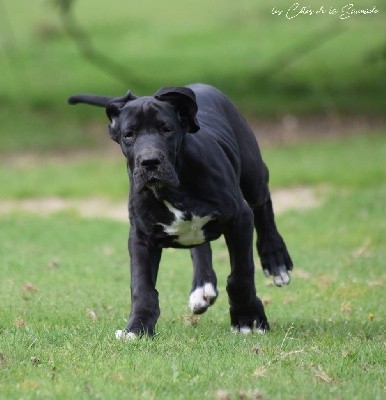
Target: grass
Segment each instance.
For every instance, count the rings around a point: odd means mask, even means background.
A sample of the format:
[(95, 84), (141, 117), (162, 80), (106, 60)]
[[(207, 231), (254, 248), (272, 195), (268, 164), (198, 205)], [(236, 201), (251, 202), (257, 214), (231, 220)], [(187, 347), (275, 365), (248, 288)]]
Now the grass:
[[(296, 263), (291, 286), (277, 290), (257, 267), (256, 278), (259, 293), (264, 300), (273, 331), (263, 336), (230, 335), (225, 283), (229, 268), (226, 247), (221, 239), (214, 244), (214, 261), (219, 280), (220, 298), (214, 307), (198, 319), (192, 319), (187, 307), (191, 275), (189, 252), (165, 250), (158, 283), (162, 312), (155, 338), (126, 343), (114, 340), (115, 329), (124, 327), (129, 309), (129, 279), (126, 245), (128, 225), (101, 219), (82, 219), (71, 211), (44, 217), (21, 212), (0, 216), (0, 399), (185, 399), (258, 398), (258, 392), (266, 399), (385, 399), (385, 253), (386, 142), (384, 132), (342, 140), (298, 144), (264, 150), (264, 157), (270, 167), (272, 187), (307, 185), (320, 188), (323, 205), (308, 211), (292, 211), (278, 217), (278, 224)], [(64, 35), (55, 9), (46, 1), (24, 3), (22, 13), (18, 2), (0, 1), (0, 147), (0, 200), (47, 197), (124, 199), (127, 195), (125, 164), (117, 149), (112, 157), (96, 151), (109, 140), (98, 133), (104, 117), (100, 110), (67, 107), (64, 102), (71, 93), (85, 91), (121, 95), (129, 88), (140, 94), (151, 93), (161, 86), (201, 81), (214, 84), (230, 95), (245, 112), (258, 116), (334, 111), (355, 113), (382, 112), (385, 105), (385, 62), (381, 57), (384, 4), (376, 1), (380, 14), (341, 21), (327, 17), (303, 17), (290, 21), (271, 16), (272, 5), (250, 0), (213, 2), (205, 0), (126, 3), (118, 0), (111, 4), (86, 0), (76, 2), (78, 20), (91, 36), (96, 49), (122, 64), (127, 71), (127, 82), (118, 81), (83, 60), (72, 42)], [(295, 49), (309, 44), (313, 43), (308, 53), (291, 58)], [(71, 149), (93, 150), (74, 158)], [(337, 7), (347, 2), (327, 0), (323, 4)], [(294, 2), (277, 0), (274, 5), (285, 8)], [(356, 7), (369, 6), (366, 0), (357, 0)], [(64, 154), (53, 158), (52, 151)]]
[[(66, 198), (79, 198), (91, 196), (114, 200), (121, 200), (127, 197), (128, 187), (125, 161), (117, 145), (113, 145), (115, 150), (109, 155), (97, 152), (81, 153), (76, 157), (67, 154), (55, 156), (43, 154), (33, 156), (29, 155), (10, 155), (0, 165), (0, 178), (1, 184), (0, 199), (17, 199), (60, 196)], [(280, 147), (262, 149), (264, 158), (271, 171), (271, 187), (276, 188), (300, 185), (335, 185), (339, 187), (353, 187), (358, 188), (376, 185), (386, 180), (386, 169), (382, 168), (386, 154), (386, 143), (383, 133), (377, 134), (361, 135), (349, 138), (349, 146), (347, 139), (333, 140), (321, 144), (319, 141)], [(110, 141), (106, 134), (105, 143)]]
[[(246, 113), (256, 116), (275, 116), (290, 113), (324, 113), (329, 111), (355, 113), (383, 113), (385, 106), (385, 63), (382, 54), (384, 39), (379, 33), (383, 28), (384, 2), (377, 1), (378, 15), (352, 17), (344, 21), (332, 16), (300, 17), (291, 21), (271, 14), (272, 7), (287, 9), (294, 2), (287, 0), (278, 0), (273, 4), (265, 4), (253, 0), (212, 2), (204, 0), (191, 1), (133, 2), (128, 6), (125, 0), (115, 0), (113, 6), (105, 2), (88, 0), (77, 1), (75, 10), (79, 22), (91, 36), (95, 49), (121, 64), (127, 72), (125, 82), (119, 81), (89, 63), (80, 56), (75, 45), (64, 33), (53, 1), (25, 2), (22, 14), (17, 3), (7, 0), (2, 2), (0, 13), (0, 87), (0, 123), (2, 127), (0, 153), (21, 148), (45, 150), (57, 147), (86, 147), (95, 144), (94, 137), (82, 134), (85, 123), (104, 120), (103, 114), (87, 108), (71, 109), (64, 104), (69, 95), (81, 91), (120, 95), (130, 89), (139, 94), (151, 94), (161, 86), (178, 85), (199, 81), (213, 84), (226, 92)], [(345, 5), (345, 1), (326, 0), (323, 5), (339, 7)], [(368, 7), (367, 0), (357, 0), (355, 7)]]
[[(164, 251), (158, 284), (162, 312), (155, 338), (126, 343), (115, 341), (114, 330), (124, 326), (129, 308), (129, 279), (126, 250), (127, 224), (103, 220), (86, 220), (69, 213), (43, 217), (20, 212), (1, 217), (0, 244), (0, 398), (13, 399), (89, 399), (218, 399), (227, 395), (232, 399), (257, 397), (257, 391), (267, 399), (380, 399), (385, 397), (385, 287), (386, 277), (384, 267), (386, 229), (383, 200), (386, 194), (385, 159), (386, 140), (384, 135), (355, 137), (349, 140), (313, 143), (270, 149), (264, 153), (271, 169), (274, 186), (303, 184), (328, 186), (322, 206), (310, 210), (288, 212), (278, 218), (278, 224), (296, 264), (291, 285), (281, 289), (275, 288), (257, 267), (256, 278), (258, 291), (264, 300), (273, 331), (263, 336), (230, 334), (225, 282), (229, 269), (225, 244), (220, 240), (214, 244), (214, 261), (219, 280), (220, 297), (214, 307), (198, 319), (192, 319), (186, 305), (190, 288), (191, 271), (188, 251)], [(127, 189), (118, 190), (124, 179), (124, 165), (115, 161), (105, 162), (105, 169), (111, 172), (109, 179), (102, 174), (97, 186), (88, 183), (82, 190), (77, 181), (95, 181), (101, 168), (94, 159), (71, 160), (65, 165), (47, 164), (47, 170), (38, 162), (30, 169), (8, 165), (9, 180), (19, 180), (20, 189), (11, 187), (4, 179), (6, 163), (2, 163), (1, 182), (5, 184), (3, 199), (40, 195), (36, 187), (42, 185), (42, 195), (61, 195), (69, 197), (103, 195), (114, 188), (112, 198), (125, 194)], [(29, 183), (33, 175), (36, 189)], [(23, 193), (24, 185), (30, 188)]]

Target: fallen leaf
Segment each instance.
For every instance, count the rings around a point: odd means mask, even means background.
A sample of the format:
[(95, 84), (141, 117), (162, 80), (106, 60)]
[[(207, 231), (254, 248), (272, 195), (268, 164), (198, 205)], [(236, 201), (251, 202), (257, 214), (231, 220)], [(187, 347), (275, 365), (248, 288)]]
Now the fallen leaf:
[(239, 399), (258, 400), (264, 400), (264, 395), (258, 390), (252, 390), (248, 391), (239, 391), (238, 394)]
[(200, 320), (200, 317), (197, 315), (187, 315), (183, 317), (185, 318), (184, 319), (185, 325), (190, 326), (196, 326)]
[(374, 280), (367, 281), (367, 282), (370, 287), (379, 286), (384, 286), (386, 282), (386, 274), (381, 275), (383, 276), (376, 276), (378, 277)]
[(328, 287), (332, 282), (333, 281), (331, 277), (327, 275), (321, 275), (323, 276), (319, 276), (316, 281), (317, 286), (321, 289)]
[(47, 264), (47, 268), (51, 269), (55, 269), (59, 267), (59, 262), (58, 260), (54, 258), (55, 259), (50, 260)]
[(22, 317), (18, 317), (17, 319), (16, 317), (15, 323), (16, 327), (20, 329), (20, 328), (24, 328), (26, 326), (26, 322)]
[(156, 394), (153, 392), (146, 390), (141, 394), (141, 398), (148, 400), (152, 400), (157, 398)]
[(29, 282), (27, 282), (23, 284), (23, 291), (31, 293), (32, 292), (38, 292), (38, 288), (36, 286)]
[(300, 350), (296, 350), (288, 352), (282, 352), (280, 353), (280, 357), (283, 358), (296, 354), (303, 353), (305, 352), (304, 349), (298, 349)]
[(19, 384), (22, 390), (37, 390), (39, 387), (39, 383), (33, 380), (25, 380)]
[(216, 391), (215, 395), (215, 399), (218, 400), (230, 400), (231, 398), (230, 392), (226, 390), (220, 389)]
[(311, 277), (311, 273), (308, 272), (298, 268), (297, 268), (291, 273), (294, 278), (301, 279), (310, 279)]
[(324, 382), (329, 383), (333, 382), (334, 380), (334, 378), (330, 376), (325, 372), (322, 370), (318, 370), (315, 375), (317, 379), (318, 379)]
[(263, 305), (266, 306), (270, 304), (272, 300), (272, 297), (266, 296), (265, 295), (262, 299)]
[(352, 311), (351, 304), (348, 302), (344, 302), (346, 303), (342, 303), (341, 307), (341, 311), (345, 313), (351, 313)]
[(263, 353), (259, 346), (258, 345), (254, 345), (252, 348), (252, 352), (256, 354), (257, 355), (262, 355)]
[(95, 322), (97, 319), (98, 318), (96, 312), (92, 309), (87, 309), (86, 312), (88, 316), (91, 320)]
[(103, 255), (107, 256), (111, 256), (114, 252), (115, 251), (111, 248), (107, 246), (106, 246), (102, 248), (102, 251)]
[(94, 388), (90, 382), (89, 381), (85, 381), (84, 384), (84, 390), (88, 393), (93, 393), (94, 389)]
[(370, 367), (369, 363), (363, 362), (361, 362), (360, 365), (363, 370), (367, 372), (371, 369), (371, 365)]
[(267, 372), (267, 368), (263, 366), (262, 366), (258, 368), (253, 372), (253, 376), (256, 377), (263, 377), (265, 376)]
[(296, 296), (295, 296), (291, 294), (287, 294), (283, 300), (283, 304), (291, 304), (295, 302), (296, 300)]
[(367, 238), (360, 247), (359, 247), (352, 252), (352, 257), (355, 258), (365, 257), (369, 257), (371, 254), (369, 250), (369, 245), (370, 247), (371, 242), (370, 238)]
[(123, 374), (122, 373), (118, 373), (112, 376), (112, 380), (116, 382), (124, 382), (125, 378)]
[(32, 356), (30, 360), (32, 361), (30, 362), (34, 365), (38, 365), (42, 363), (41, 362), (39, 358), (35, 356)]

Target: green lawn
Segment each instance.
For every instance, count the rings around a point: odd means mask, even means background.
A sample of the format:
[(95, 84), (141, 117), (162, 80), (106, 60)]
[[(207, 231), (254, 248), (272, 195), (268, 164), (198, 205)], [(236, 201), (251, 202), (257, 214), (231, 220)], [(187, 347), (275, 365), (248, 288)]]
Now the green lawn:
[[(272, 285), (257, 266), (256, 280), (259, 293), (265, 301), (272, 328), (267, 335), (236, 335), (230, 333), (225, 283), (229, 269), (225, 244), (220, 240), (214, 244), (214, 261), (219, 280), (220, 297), (215, 305), (197, 320), (191, 318), (187, 306), (191, 276), (189, 252), (166, 250), (161, 265), (158, 286), (162, 311), (155, 338), (126, 343), (117, 341), (114, 336), (115, 329), (124, 327), (129, 308), (129, 279), (126, 249), (127, 224), (102, 220), (83, 219), (67, 212), (45, 217), (19, 212), (0, 218), (0, 399), (219, 399), (223, 395), (218, 390), (226, 391), (232, 399), (257, 397), (257, 391), (263, 393), (263, 399), (385, 399), (386, 331), (385, 289), (386, 227), (384, 208), (386, 193), (386, 135), (367, 135), (340, 141), (321, 142), (268, 149), (263, 153), (271, 169), (273, 186), (307, 185), (321, 188), (322, 205), (314, 209), (288, 212), (278, 218), (278, 224), (296, 263), (290, 287), (279, 289)], [(90, 158), (58, 164), (40, 159), (30, 168), (1, 161), (2, 199), (47, 196), (81, 197), (104, 196), (114, 200), (127, 195), (124, 160)]]
[[(115, 145), (116, 153), (108, 154), (95, 152), (81, 153), (75, 156), (70, 153), (59, 156), (43, 154), (32, 155), (10, 155), (0, 162), (0, 179), (1, 185), (0, 200), (34, 198), (59, 196), (65, 198), (101, 197), (112, 200), (121, 200), (127, 197), (128, 189), (128, 180), (125, 160), (120, 151), (118, 145)], [(357, 189), (376, 186), (386, 181), (386, 169), (384, 165), (386, 154), (386, 142), (384, 133), (355, 136), (349, 139), (330, 140), (323, 143), (318, 141), (287, 146), (262, 149), (263, 157), (270, 168), (271, 188), (287, 187), (297, 185), (333, 185), (337, 187), (353, 187)], [(106, 133), (105, 144), (110, 141)]]
[[(215, 306), (199, 318), (192, 318), (187, 306), (192, 272), (188, 251), (164, 251), (158, 284), (162, 312), (155, 338), (126, 343), (115, 340), (114, 331), (124, 327), (129, 310), (129, 282), (127, 247), (128, 224), (101, 219), (84, 219), (71, 210), (44, 217), (20, 211), (5, 215), (0, 212), (0, 399), (257, 399), (261, 392), (263, 399), (386, 399), (385, 373), (386, 357), (385, 263), (386, 135), (382, 130), (377, 134), (262, 149), (270, 169), (272, 188), (305, 185), (318, 190), (322, 205), (313, 209), (287, 212), (276, 219), (295, 263), (291, 286), (279, 289), (263, 276), (256, 256), (256, 281), (259, 294), (264, 300), (272, 329), (267, 335), (231, 335), (225, 284), (229, 269), (227, 251), (222, 239), (214, 244), (214, 261), (219, 281), (220, 296)], [(296, 113), (378, 113), (384, 112), (386, 83), (384, 52), (384, 1), (375, 1), (380, 13), (343, 20), (326, 16), (300, 17), (291, 21), (271, 15), (272, 7), (287, 9), (294, 1), (282, 0), (266, 3), (249, 0), (144, 2), (78, 0), (75, 6), (79, 23), (91, 35), (95, 49), (121, 64), (128, 74), (122, 83), (81, 58), (75, 45), (63, 32), (53, 1), (17, 2), (8, 0), (0, 1), (0, 201), (54, 197), (70, 199), (102, 198), (116, 202), (127, 197), (128, 187), (124, 161), (117, 148), (115, 153), (100, 151), (110, 140), (101, 126), (106, 122), (103, 111), (85, 107), (70, 108), (65, 102), (69, 95), (82, 91), (121, 95), (129, 88), (139, 94), (150, 94), (160, 87), (202, 81), (223, 89), (246, 114), (265, 117)], [(324, 6), (342, 7), (347, 1), (326, 0)], [(355, 7), (369, 7), (369, 1), (357, 0)]]

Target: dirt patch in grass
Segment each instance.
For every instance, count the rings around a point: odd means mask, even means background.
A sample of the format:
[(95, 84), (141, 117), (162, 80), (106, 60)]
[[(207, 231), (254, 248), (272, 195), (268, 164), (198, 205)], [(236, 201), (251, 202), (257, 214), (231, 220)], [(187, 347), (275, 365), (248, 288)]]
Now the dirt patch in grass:
[(248, 121), (254, 132), (262, 148), (269, 146), (288, 145), (296, 143), (309, 142), (317, 140), (322, 140), (345, 139), (364, 133), (371, 134), (382, 132), (386, 129), (386, 120), (385, 116), (377, 115), (347, 115), (330, 112), (325, 114), (299, 116), (291, 114), (282, 115), (275, 118), (259, 119), (249, 118)]
[(292, 210), (303, 210), (308, 209), (315, 208), (321, 205), (323, 200), (319, 192), (319, 188), (308, 187), (304, 186), (300, 186), (296, 187), (277, 189), (272, 191), (272, 200), (275, 214), (281, 214), (287, 211)]
[(86, 218), (99, 218), (123, 221), (127, 221), (128, 217), (127, 204), (123, 202), (118, 203), (98, 198), (79, 199), (65, 199), (53, 197), (48, 198), (44, 198), (17, 200), (8, 200), (0, 202), (0, 214), (7, 214), (13, 212), (21, 211), (43, 215), (48, 215), (63, 212), (71, 212)]
[[(50, 198), (44, 198), (0, 201), (0, 214), (3, 215), (14, 212), (21, 211), (44, 215), (48, 215), (63, 212), (72, 212), (86, 218), (99, 218), (120, 221), (127, 221), (128, 217), (128, 210), (126, 201), (118, 202), (114, 202), (99, 198), (75, 199), (65, 199), (52, 197)], [(272, 196), (275, 212), (276, 214), (280, 214), (290, 210), (300, 210), (314, 208), (320, 205), (322, 200), (318, 194), (318, 189), (309, 187), (293, 187), (274, 190)]]

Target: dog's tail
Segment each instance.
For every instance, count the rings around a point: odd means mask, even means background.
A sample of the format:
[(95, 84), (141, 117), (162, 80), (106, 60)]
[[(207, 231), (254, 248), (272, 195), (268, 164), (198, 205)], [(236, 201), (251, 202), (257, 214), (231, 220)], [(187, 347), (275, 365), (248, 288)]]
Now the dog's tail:
[(72, 96), (68, 99), (68, 103), (72, 105), (79, 104), (81, 103), (93, 105), (101, 107), (106, 107), (112, 100), (116, 99), (116, 97), (110, 96), (103, 96), (88, 94), (80, 94)]

